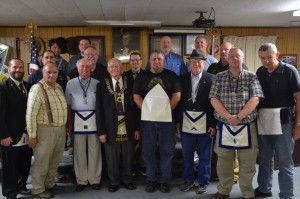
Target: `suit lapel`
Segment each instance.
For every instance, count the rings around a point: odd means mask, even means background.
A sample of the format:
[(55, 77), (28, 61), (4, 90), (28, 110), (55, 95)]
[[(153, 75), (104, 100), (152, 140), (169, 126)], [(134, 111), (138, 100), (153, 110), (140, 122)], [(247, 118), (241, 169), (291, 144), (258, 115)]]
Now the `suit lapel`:
[(199, 86), (198, 91), (200, 91), (200, 92), (197, 93), (197, 97), (198, 99), (200, 94), (201, 95), (201, 90), (203, 90), (203, 86), (204, 88), (207, 82), (206, 74), (204, 70), (201, 77), (201, 78), (199, 82)]
[(13, 88), (13, 92), (17, 94), (15, 95), (18, 95), (23, 98), (24, 98), (24, 97), (20, 89), (19, 88), (11, 78), (10, 78), (7, 80), (10, 87)]

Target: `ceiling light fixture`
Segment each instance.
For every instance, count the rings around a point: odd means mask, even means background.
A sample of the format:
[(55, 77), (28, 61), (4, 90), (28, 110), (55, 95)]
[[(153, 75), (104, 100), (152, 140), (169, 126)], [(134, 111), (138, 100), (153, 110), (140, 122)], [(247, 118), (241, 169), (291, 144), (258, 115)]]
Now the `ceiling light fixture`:
[(296, 10), (294, 11), (293, 12), (293, 16), (300, 16), (300, 10)]
[(99, 20), (86, 20), (88, 21), (84, 21), (89, 25), (95, 25), (112, 26), (130, 26), (147, 27), (159, 27), (161, 26), (161, 22), (157, 21), (117, 21)]

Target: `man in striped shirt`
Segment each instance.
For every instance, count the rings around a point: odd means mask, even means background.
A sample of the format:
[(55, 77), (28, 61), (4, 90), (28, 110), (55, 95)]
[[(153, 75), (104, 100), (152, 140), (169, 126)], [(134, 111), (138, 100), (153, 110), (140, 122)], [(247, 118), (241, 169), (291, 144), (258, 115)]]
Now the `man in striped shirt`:
[(66, 131), (65, 126), (67, 119), (67, 106), (64, 94), (61, 87), (55, 82), (58, 75), (58, 69), (56, 65), (52, 63), (46, 63), (43, 69), (43, 79), (37, 84), (32, 87), (29, 93), (26, 116), (26, 120), (29, 137), (29, 146), (33, 149), (35, 161), (34, 162), (32, 176), (32, 186), (33, 184), (32, 194), (34, 197), (45, 198), (50, 198), (54, 197), (52, 193), (47, 191), (56, 190), (60, 190), (64, 187), (57, 186), (54, 182), (56, 172), (64, 150)]

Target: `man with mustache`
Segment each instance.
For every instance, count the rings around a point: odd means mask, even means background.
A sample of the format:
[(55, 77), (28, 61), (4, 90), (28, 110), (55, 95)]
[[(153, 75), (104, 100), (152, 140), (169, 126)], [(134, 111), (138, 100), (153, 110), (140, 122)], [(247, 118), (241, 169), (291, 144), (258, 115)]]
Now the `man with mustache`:
[(2, 187), (2, 194), (8, 199), (13, 199), (17, 198), (17, 194), (30, 194), (30, 190), (26, 189), (26, 183), (29, 173), (31, 163), (32, 151), (28, 146), (28, 135), (26, 129), (26, 125), (25, 116), (26, 112), (27, 96), (29, 92), (30, 86), (27, 82), (23, 81), (24, 71), (24, 62), (17, 58), (15, 58), (9, 61), (8, 71), (10, 75), (8, 79), (0, 83), (0, 130), (1, 128), (0, 134), (2, 158), (3, 159), (2, 166), (2, 174), (3, 178)]

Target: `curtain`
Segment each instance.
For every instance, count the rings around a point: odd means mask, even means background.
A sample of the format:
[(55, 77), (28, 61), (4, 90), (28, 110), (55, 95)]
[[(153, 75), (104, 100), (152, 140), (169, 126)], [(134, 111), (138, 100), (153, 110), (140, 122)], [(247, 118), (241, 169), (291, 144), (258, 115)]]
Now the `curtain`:
[(17, 56), (17, 49), (16, 42), (17, 44), (16, 37), (0, 37), (0, 43), (2, 43), (9, 46), (10, 47), (7, 55), (7, 60), (11, 59), (12, 58), (16, 58)]
[(248, 68), (250, 71), (255, 72), (262, 65), (258, 56), (258, 50), (260, 46), (266, 43), (271, 43), (276, 44), (277, 37), (275, 36), (266, 36), (268, 37), (260, 36), (247, 36), (243, 37), (233, 36), (225, 36), (223, 42), (228, 42), (232, 43), (235, 47), (241, 48), (245, 55), (245, 64)]

